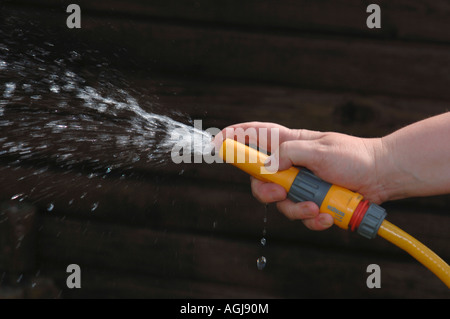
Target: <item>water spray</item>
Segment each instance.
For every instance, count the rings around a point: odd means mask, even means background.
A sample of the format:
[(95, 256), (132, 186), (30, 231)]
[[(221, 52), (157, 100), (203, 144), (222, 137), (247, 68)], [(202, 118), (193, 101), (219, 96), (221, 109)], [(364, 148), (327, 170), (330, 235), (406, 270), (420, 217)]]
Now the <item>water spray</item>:
[(224, 161), (233, 165), (260, 180), (281, 185), (288, 192), (288, 198), (295, 202), (312, 201), (318, 205), (321, 213), (330, 214), (334, 219), (334, 223), (339, 227), (346, 230), (355, 231), (364, 238), (372, 239), (379, 235), (408, 253), (431, 271), (450, 288), (450, 266), (435, 253), (417, 240), (385, 219), (387, 213), (383, 207), (365, 200), (361, 194), (353, 192), (345, 188), (331, 184), (319, 178), (306, 168), (291, 167), (286, 170), (275, 172), (270, 171), (263, 165), (269, 156), (234, 140), (226, 139), (220, 147), (219, 155)]

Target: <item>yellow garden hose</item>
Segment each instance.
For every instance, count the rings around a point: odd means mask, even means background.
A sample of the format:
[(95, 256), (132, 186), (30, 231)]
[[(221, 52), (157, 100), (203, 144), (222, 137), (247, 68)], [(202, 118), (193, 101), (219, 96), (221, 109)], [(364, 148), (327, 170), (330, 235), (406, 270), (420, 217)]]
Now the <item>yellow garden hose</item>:
[(450, 288), (450, 266), (436, 254), (431, 250), (420, 242), (385, 219), (381, 224), (377, 234), (407, 252), (431, 271)]
[(369, 239), (374, 238), (377, 234), (407, 252), (431, 271), (450, 288), (450, 266), (432, 251), (421, 243), (402, 230), (385, 220), (386, 212), (382, 207), (363, 199), (362, 195), (339, 186), (328, 183), (315, 176), (312, 172), (304, 168), (291, 167), (286, 170), (273, 172), (266, 169), (264, 163), (268, 156), (256, 150), (234, 140), (226, 139), (220, 148), (219, 155), (224, 161), (233, 165), (253, 176), (263, 181), (279, 184), (288, 192), (288, 198), (295, 202), (308, 201), (314, 201), (319, 207), (320, 213), (326, 213), (332, 216), (336, 225), (343, 229), (349, 229)]

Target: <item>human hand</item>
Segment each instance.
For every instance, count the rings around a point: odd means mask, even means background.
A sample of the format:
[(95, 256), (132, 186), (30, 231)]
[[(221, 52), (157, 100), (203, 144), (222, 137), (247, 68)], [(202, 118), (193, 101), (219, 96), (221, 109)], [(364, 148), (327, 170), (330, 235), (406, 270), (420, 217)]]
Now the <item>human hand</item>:
[[(376, 162), (382, 151), (381, 139), (365, 139), (338, 133), (313, 131), (301, 129), (297, 130), (271, 123), (250, 122), (230, 126), (224, 129), (215, 140), (216, 147), (226, 138), (236, 139), (238, 131), (243, 132), (250, 128), (255, 129), (257, 133), (262, 129), (267, 129), (268, 134), (247, 135), (246, 143), (260, 145), (260, 141), (267, 146), (267, 150), (272, 153), (269, 159), (278, 163), (278, 170), (284, 170), (292, 166), (307, 167), (317, 176), (330, 183), (341, 186), (362, 194), (371, 202), (378, 203), (383, 202), (383, 194), (381, 185), (378, 181), (377, 167)], [(288, 199), (284, 188), (276, 184), (263, 182), (251, 176), (251, 187), (253, 195), (260, 201), (264, 203), (276, 203), (278, 209), (291, 220), (300, 219), (311, 230), (322, 230), (334, 225), (332, 215), (319, 213), (319, 208), (314, 202), (305, 202), (295, 203)], [(270, 131), (274, 129), (278, 130), (279, 141), (270, 141)]]

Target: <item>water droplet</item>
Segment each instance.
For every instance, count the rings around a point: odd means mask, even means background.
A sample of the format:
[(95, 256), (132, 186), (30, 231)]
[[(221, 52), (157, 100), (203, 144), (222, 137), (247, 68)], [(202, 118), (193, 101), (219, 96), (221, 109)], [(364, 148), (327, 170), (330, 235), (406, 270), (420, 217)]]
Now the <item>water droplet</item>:
[(60, 91), (60, 87), (57, 85), (54, 84), (50, 86), (49, 90), (54, 93), (59, 93)]
[(257, 259), (257, 267), (259, 270), (263, 270), (265, 267), (267, 263), (266, 258), (263, 256), (262, 256)]
[(97, 208), (99, 204), (99, 202), (97, 202), (93, 204), (91, 210), (91, 211), (95, 211)]
[(111, 172), (111, 168), (109, 166), (106, 170), (106, 173), (110, 173)]
[(54, 205), (55, 204), (51, 203), (47, 206), (47, 211), (52, 211), (54, 209)]
[(12, 82), (9, 82), (5, 84), (5, 90), (3, 94), (4, 99), (5, 98), (9, 98), (12, 97), (16, 88), (16, 84)]
[(16, 282), (19, 283), (20, 283), (23, 277), (23, 273), (22, 275), (21, 273)]
[(18, 193), (20, 194), (16, 194), (11, 197), (11, 200), (14, 200), (24, 195), (23, 193)]
[(260, 241), (263, 247), (264, 246), (265, 246), (267, 241), (265, 237), (262, 237)]

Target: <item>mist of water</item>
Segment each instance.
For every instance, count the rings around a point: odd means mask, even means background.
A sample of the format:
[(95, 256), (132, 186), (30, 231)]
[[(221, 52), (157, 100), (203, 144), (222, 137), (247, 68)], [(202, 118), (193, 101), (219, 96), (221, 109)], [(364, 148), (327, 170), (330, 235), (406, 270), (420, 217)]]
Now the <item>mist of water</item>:
[[(27, 166), (26, 174), (18, 176), (18, 181), (44, 174), (52, 167), (68, 172), (77, 171), (86, 176), (106, 177), (117, 172), (123, 176), (134, 169), (162, 165), (170, 161), (170, 151), (175, 143), (186, 143), (184, 148), (201, 154), (205, 151), (202, 147), (211, 140), (210, 134), (192, 127), (190, 118), (166, 109), (165, 114), (159, 113), (150, 96), (133, 88), (120, 73), (108, 66), (108, 62), (100, 58), (101, 52), (90, 50), (65, 52), (55, 43), (41, 35), (17, 26), (17, 20), (11, 18), (2, 23), (0, 30), (0, 164), (0, 180), (13, 170), (17, 171)], [(44, 199), (48, 201), (48, 212), (53, 210), (52, 196), (58, 193), (60, 185), (50, 186), (43, 188), (38, 185), (13, 195), (10, 199), (19, 200), (32, 197), (36, 200)], [(171, 133), (180, 129), (187, 133), (180, 142), (180, 135)], [(93, 202), (92, 211), (97, 208), (99, 202)], [(184, 121), (172, 119), (172, 113)], [(89, 67), (82, 64), (89, 59)], [(203, 143), (193, 143), (197, 140)]]

